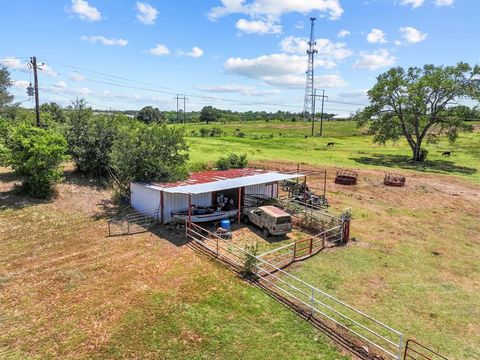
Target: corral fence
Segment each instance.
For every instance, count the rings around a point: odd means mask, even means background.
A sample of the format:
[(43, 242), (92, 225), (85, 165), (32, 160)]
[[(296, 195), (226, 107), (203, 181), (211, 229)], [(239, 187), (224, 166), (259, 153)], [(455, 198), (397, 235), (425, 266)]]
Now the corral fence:
[(268, 198), (263, 195), (244, 195), (244, 206), (249, 207), (267, 205), (273, 205), (280, 208), (291, 215), (293, 225), (305, 232), (310, 233), (313, 238), (322, 237), (326, 231), (326, 241), (333, 244), (348, 242), (351, 217), (351, 209), (349, 208), (344, 210), (340, 213), (334, 212), (321, 207), (306, 203), (299, 200), (293, 200), (288, 197)]
[(401, 359), (403, 354), (403, 335), (398, 331), (388, 326), (359, 310), (341, 301), (295, 276), (281, 269), (274, 264), (257, 255), (251, 253), (239, 247), (196, 224), (186, 221), (186, 237), (191, 240), (201, 249), (219, 260), (228, 264), (241, 273), (247, 259), (254, 259), (254, 273), (256, 283), (274, 293), (281, 301), (302, 309), (310, 314), (310, 321), (314, 320), (320, 323), (343, 338), (348, 337), (351, 348), (363, 351), (363, 359)]
[(154, 226), (158, 224), (159, 220), (159, 209), (149, 213), (134, 213), (128, 214), (119, 219), (110, 219), (108, 222), (108, 236), (115, 236), (135, 234), (149, 231)]
[(446, 357), (433, 350), (430, 349), (416, 341), (412, 339), (408, 339), (405, 346), (404, 356), (404, 360), (448, 360)]

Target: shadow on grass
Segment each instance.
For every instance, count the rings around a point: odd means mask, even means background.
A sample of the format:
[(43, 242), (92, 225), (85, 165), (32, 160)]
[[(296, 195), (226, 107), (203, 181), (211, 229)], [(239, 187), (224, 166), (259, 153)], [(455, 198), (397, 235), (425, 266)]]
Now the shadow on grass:
[(13, 189), (6, 191), (0, 191), (0, 213), (5, 210), (10, 209), (21, 209), (27, 207), (36, 205), (49, 203), (54, 201), (54, 196), (45, 199), (41, 199), (33, 198), (27, 195), (18, 187), (14, 187)]
[(425, 172), (444, 173), (458, 173), (466, 175), (471, 175), (476, 173), (477, 169), (469, 167), (455, 165), (452, 161), (442, 160), (427, 160), (423, 162), (413, 162), (409, 156), (401, 155), (374, 154), (369, 157), (365, 156), (357, 158), (349, 158), (358, 163), (365, 165), (381, 166), (385, 167), (400, 168)]

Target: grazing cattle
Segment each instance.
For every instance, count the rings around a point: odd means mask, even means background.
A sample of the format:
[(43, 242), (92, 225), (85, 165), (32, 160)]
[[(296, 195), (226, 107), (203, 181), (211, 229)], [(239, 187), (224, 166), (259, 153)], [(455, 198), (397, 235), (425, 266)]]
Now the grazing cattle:
[(333, 147), (334, 146), (334, 142), (329, 142), (328, 144), (327, 142), (327, 147)]
[(305, 135), (305, 139), (309, 138), (307, 137), (309, 136)]
[(444, 151), (442, 154), (442, 156), (446, 157), (450, 157), (451, 153), (451, 151)]

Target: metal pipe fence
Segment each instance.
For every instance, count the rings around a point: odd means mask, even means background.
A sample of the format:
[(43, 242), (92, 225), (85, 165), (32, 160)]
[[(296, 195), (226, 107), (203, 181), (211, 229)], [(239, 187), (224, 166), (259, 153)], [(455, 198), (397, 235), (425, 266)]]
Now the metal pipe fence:
[(327, 323), (337, 331), (348, 335), (354, 341), (373, 348), (375, 352), (392, 359), (401, 359), (403, 346), (403, 335), (398, 331), (392, 328), (361, 311), (349, 305), (293, 275), (283, 270), (274, 264), (239, 247), (195, 224), (186, 222), (186, 236), (207, 249), (216, 256), (227, 260), (238, 268), (242, 268), (247, 257), (254, 258), (256, 263), (255, 269), (259, 282), (264, 284), (284, 298), (294, 302), (308, 311), (314, 316)]
[(123, 217), (119, 219), (112, 219), (108, 221), (108, 236), (116, 236), (132, 234), (137, 233), (144, 232), (148, 231), (151, 227), (151, 225), (157, 222), (159, 217), (159, 209), (151, 212), (145, 213), (134, 213), (128, 214)]

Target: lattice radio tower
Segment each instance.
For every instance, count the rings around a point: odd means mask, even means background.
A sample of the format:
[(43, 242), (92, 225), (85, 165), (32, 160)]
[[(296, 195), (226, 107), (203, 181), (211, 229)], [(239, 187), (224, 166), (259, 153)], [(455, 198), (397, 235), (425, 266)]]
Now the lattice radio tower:
[(310, 18), (311, 24), (310, 40), (308, 44), (309, 46), (307, 51), (308, 59), (308, 64), (306, 74), (305, 98), (304, 101), (304, 113), (305, 119), (309, 119), (313, 112), (313, 106), (314, 98), (313, 100), (314, 84), (314, 55), (319, 52), (315, 48), (316, 43), (314, 40), (314, 21), (316, 20), (315, 16)]

